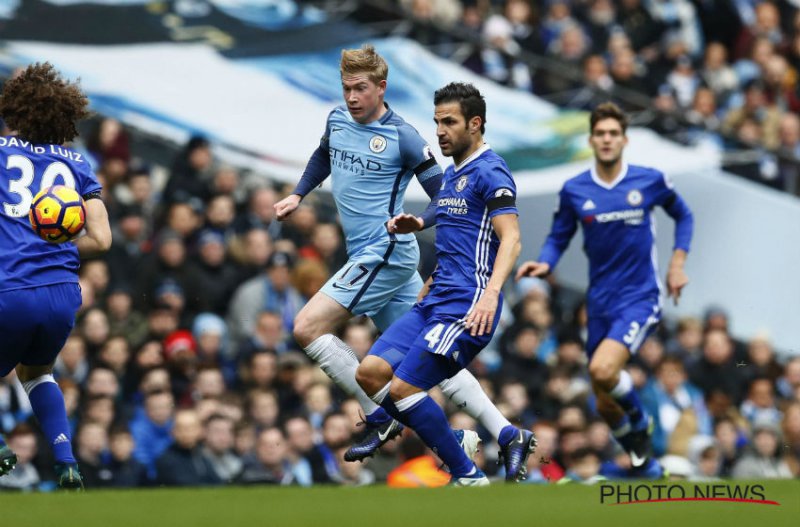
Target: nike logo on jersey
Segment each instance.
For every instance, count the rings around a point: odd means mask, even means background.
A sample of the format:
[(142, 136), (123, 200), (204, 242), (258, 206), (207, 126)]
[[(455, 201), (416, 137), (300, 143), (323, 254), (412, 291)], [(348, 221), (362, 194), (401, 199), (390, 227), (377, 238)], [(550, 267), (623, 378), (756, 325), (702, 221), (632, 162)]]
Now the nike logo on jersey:
[(337, 127), (332, 127), (331, 129), (331, 133), (337, 132), (343, 130), (343, 128)]
[(596, 206), (592, 200), (588, 199), (582, 206), (582, 210), (592, 210), (596, 208)]
[(331, 284), (334, 289), (347, 290), (347, 288), (342, 286), (335, 282)]

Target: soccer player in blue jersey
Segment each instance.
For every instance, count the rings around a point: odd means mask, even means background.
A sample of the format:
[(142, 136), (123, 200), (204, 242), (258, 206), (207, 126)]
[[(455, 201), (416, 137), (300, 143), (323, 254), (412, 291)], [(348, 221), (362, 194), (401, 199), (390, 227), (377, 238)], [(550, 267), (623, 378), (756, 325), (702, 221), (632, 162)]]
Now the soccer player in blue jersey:
[[(436, 208), (437, 232), (436, 243), (437, 267), (416, 305), (383, 333), (359, 368), (357, 378), (361, 386), (394, 417), (414, 429), (420, 437), (447, 464), (455, 485), (486, 485), (489, 481), (460, 448), (443, 411), (427, 394), (427, 390), (463, 370), (491, 339), (499, 320), (502, 304), (501, 288), (511, 272), (520, 251), (518, 215), (515, 203), (516, 187), (506, 163), (484, 141), (486, 106), (480, 92), (470, 84), (452, 83), (435, 92), (434, 98), (437, 135), (442, 153), (453, 158), (455, 164), (445, 170)], [(500, 445), (517, 439), (526, 448), (515, 451), (514, 466), (521, 466), (519, 471), (507, 475), (512, 481), (524, 476), (524, 462), (536, 444), (532, 433), (509, 425), (500, 434)], [(389, 222), (389, 231), (401, 233), (420, 230), (425, 224), (423, 218), (401, 213)]]
[[(423, 284), (417, 272), (419, 249), (414, 234), (388, 231), (387, 222), (402, 211), (405, 190), (415, 175), (433, 201), (421, 217), (425, 228), (435, 223), (435, 197), (441, 185), (442, 173), (429, 147), (416, 131), (383, 102), (389, 67), (371, 45), (359, 49), (343, 50), (340, 68), (345, 105), (330, 111), (320, 145), (312, 156), (301, 179), (292, 194), (275, 205), (277, 219), (284, 220), (294, 211), (305, 196), (331, 175), (333, 193), (346, 238), (348, 261), (302, 309), (295, 319), (294, 337), (310, 357), (347, 393), (356, 397), (365, 411), (368, 434), (344, 455), (347, 461), (360, 460), (372, 455), (380, 446), (400, 433), (402, 426), (391, 418), (362, 391), (355, 379), (358, 360), (352, 350), (333, 333), (352, 315), (369, 315), (381, 331), (411, 308)], [(445, 394), (477, 419), (497, 438), (510, 424), (494, 406), (471, 374), (465, 371), (450, 379), (443, 380), (441, 387)], [(501, 444), (509, 459), (517, 459), (516, 451), (524, 447), (512, 440)], [(509, 472), (517, 473), (521, 467), (508, 465)]]
[(625, 164), (621, 156), (627, 143), (627, 117), (614, 103), (603, 103), (591, 113), (589, 142), (594, 152), (595, 163), (592, 168), (567, 181), (561, 189), (551, 231), (542, 248), (538, 260), (524, 263), (518, 270), (517, 277), (547, 275), (557, 264), (580, 223), (584, 234), (584, 250), (589, 260), (590, 283), (587, 297), (588, 333), (586, 348), (590, 358), (589, 370), (599, 412), (611, 428), (615, 437), (629, 454), (636, 475), (658, 477), (662, 474), (661, 466), (651, 457), (649, 419), (635, 391), (631, 377), (623, 367), (660, 322), (662, 289), (656, 260), (653, 209), (660, 205), (676, 222), (674, 250), (667, 275), (667, 290), (677, 304), (681, 291), (689, 282), (683, 267), (692, 238), (693, 220), (691, 212), (665, 175), (655, 169)]
[[(63, 145), (77, 136), (75, 123), (88, 115), (88, 100), (77, 84), (64, 81), (50, 63), (32, 65), (6, 84), (0, 97), (0, 115), (15, 135), (0, 137), (0, 200), (3, 204), (0, 220), (0, 338), (0, 377), (14, 369), (28, 396), (34, 413), (54, 454), (59, 487), (69, 489), (83, 489), (83, 484), (71, 446), (71, 436), (62, 394), (52, 375), (53, 363), (71, 331), (82, 300), (77, 276), (81, 256), (98, 254), (110, 248), (111, 232), (106, 209), (100, 197), (101, 187), (87, 161), (81, 154)], [(29, 224), (28, 215), (33, 197), (40, 189), (59, 184), (76, 189), (85, 201), (86, 220), (83, 234), (73, 242), (51, 244), (39, 238)], [(0, 476), (13, 469), (17, 457), (0, 438)]]

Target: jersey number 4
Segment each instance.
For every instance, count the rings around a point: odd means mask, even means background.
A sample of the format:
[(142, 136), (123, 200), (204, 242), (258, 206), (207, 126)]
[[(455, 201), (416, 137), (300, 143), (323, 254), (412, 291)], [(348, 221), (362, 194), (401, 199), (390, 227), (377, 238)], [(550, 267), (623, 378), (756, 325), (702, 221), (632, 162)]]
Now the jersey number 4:
[[(20, 196), (17, 204), (4, 202), (3, 206), (5, 214), (12, 217), (23, 217), (27, 215), (31, 207), (34, 195), (30, 188), (34, 180), (35, 170), (33, 162), (25, 156), (19, 155), (10, 155), (7, 161), (6, 170), (17, 169), (21, 174), (18, 179), (9, 179), (9, 191)], [(61, 177), (64, 185), (70, 188), (75, 188), (75, 178), (69, 166), (62, 162), (57, 161), (50, 164), (44, 171), (41, 179), (40, 190), (54, 185), (56, 178)]]

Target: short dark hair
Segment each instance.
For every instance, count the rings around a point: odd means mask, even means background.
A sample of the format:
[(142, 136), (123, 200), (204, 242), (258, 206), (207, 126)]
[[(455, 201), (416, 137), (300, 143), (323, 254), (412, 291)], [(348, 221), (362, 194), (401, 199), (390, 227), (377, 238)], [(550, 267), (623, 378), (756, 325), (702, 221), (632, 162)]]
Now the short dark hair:
[(484, 98), (477, 88), (468, 83), (453, 82), (436, 91), (434, 95), (434, 104), (437, 105), (448, 102), (459, 102), (461, 111), (467, 121), (477, 116), (481, 118), (481, 134), (485, 133), (486, 113), (486, 104)]
[(21, 138), (35, 144), (62, 144), (70, 141), (78, 135), (76, 122), (89, 116), (88, 99), (78, 84), (64, 80), (52, 64), (46, 62), (32, 64), (5, 84), (0, 100), (0, 114), (10, 128), (16, 132)]
[(606, 119), (614, 119), (618, 121), (625, 135), (628, 125), (628, 119), (624, 112), (613, 102), (606, 102), (598, 105), (592, 112), (590, 118), (590, 132), (592, 132), (599, 121)]

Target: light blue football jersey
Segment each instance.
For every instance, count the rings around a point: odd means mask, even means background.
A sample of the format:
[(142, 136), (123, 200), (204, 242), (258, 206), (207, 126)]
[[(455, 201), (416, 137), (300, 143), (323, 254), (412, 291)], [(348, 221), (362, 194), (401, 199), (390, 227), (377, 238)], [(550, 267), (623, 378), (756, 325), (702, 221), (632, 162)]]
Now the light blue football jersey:
[[(411, 179), (415, 174), (421, 182), (442, 173), (430, 148), (415, 129), (390, 109), (378, 120), (365, 125), (355, 122), (345, 106), (339, 106), (329, 114), (324, 135), (320, 146), (329, 153), (333, 194), (345, 235), (348, 255), (352, 256), (369, 247), (388, 242), (390, 237), (386, 229), (386, 222), (397, 214), (403, 213), (404, 194)], [(397, 241), (415, 243), (415, 236), (411, 234), (396, 235)]]

